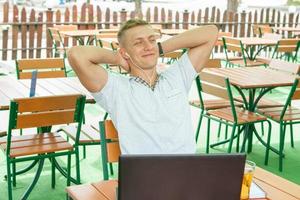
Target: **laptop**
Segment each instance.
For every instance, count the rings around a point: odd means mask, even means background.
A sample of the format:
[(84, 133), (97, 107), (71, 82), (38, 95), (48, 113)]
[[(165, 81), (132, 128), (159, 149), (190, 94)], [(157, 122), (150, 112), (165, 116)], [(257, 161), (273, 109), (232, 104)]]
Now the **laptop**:
[(119, 176), (118, 199), (121, 200), (207, 200), (240, 200), (241, 187), (246, 156), (243, 154), (196, 155), (124, 155), (120, 156), (119, 165)]

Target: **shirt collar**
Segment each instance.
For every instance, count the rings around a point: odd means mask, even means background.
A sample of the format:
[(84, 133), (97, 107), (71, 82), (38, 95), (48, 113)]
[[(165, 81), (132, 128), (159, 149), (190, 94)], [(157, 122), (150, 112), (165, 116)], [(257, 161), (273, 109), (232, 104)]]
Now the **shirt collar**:
[(132, 80), (136, 82), (137, 83), (142, 84), (146, 86), (152, 90), (153, 92), (155, 89), (155, 88), (159, 81), (162, 76), (161, 74), (157, 74), (157, 76), (155, 80), (153, 85), (151, 86), (142, 78), (138, 76), (136, 76), (130, 75), (130, 80)]

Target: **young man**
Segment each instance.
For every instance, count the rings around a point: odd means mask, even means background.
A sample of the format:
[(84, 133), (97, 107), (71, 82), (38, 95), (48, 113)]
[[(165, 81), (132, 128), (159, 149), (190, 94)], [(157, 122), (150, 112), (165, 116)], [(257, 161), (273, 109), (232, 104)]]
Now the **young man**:
[[(120, 47), (119, 51), (115, 52), (100, 48), (91, 46), (76, 46), (71, 48), (68, 53), (68, 58), (71, 65), (78, 76), (82, 84), (91, 92), (96, 100), (109, 114), (118, 132), (122, 154), (154, 154), (195, 153), (196, 149), (195, 139), (192, 128), (190, 109), (188, 101), (188, 93), (193, 81), (197, 75), (202, 69), (207, 61), (216, 40), (218, 31), (216, 26), (205, 26), (184, 32), (165, 41), (160, 44), (157, 43), (157, 34), (148, 23), (142, 20), (134, 19), (126, 22), (119, 31), (118, 35), (118, 39)], [(181, 56), (181, 58), (166, 70), (159, 75), (156, 71), (156, 67), (160, 52), (165, 54), (182, 48), (188, 48), (188, 52)], [(125, 76), (112, 73), (107, 71), (98, 65), (103, 63), (119, 65), (130, 72), (130, 76)]]

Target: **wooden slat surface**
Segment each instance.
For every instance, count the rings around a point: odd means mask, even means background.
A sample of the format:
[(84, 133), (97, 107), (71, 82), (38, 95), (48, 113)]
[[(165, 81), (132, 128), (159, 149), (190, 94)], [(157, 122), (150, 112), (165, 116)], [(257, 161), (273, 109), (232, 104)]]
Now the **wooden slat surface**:
[(298, 75), (293, 75), (289, 73), (273, 70), (268, 68), (254, 67), (241, 67), (239, 68), (229, 68), (225, 69), (223, 68), (217, 69), (219, 68), (213, 69), (204, 69), (204, 71), (210, 73), (214, 74), (221, 75), (228, 78), (232, 84), (244, 89), (249, 88), (261, 88), (270, 87), (287, 86), (291, 86), (297, 76)]
[(267, 194), (268, 198), (272, 199), (273, 200), (299, 200), (300, 198), (300, 186), (280, 177), (267, 171), (257, 167), (255, 170), (254, 176), (254, 180), (259, 186), (263, 188), (263, 189)]
[(60, 31), (60, 34), (64, 37), (79, 37), (88, 36), (92, 36), (102, 33), (110, 33), (116, 31), (114, 32), (118, 32), (118, 30), (114, 29), (97, 29), (93, 30), (83, 30), (67, 31)]
[[(78, 93), (86, 95), (87, 98), (86, 103), (95, 103), (95, 101), (91, 94), (84, 88), (76, 77), (72, 77), (70, 78), (52, 78), (38, 79), (36, 87), (36, 96), (44, 96), (59, 95), (74, 94)], [(16, 98), (29, 97), (30, 80), (16, 80), (15, 78), (8, 76), (0, 76), (0, 110), (6, 110), (9, 108), (10, 100)]]
[(17, 117), (17, 123), (16, 127), (17, 129), (28, 128), (40, 127), (56, 125), (63, 124), (73, 123), (74, 121), (74, 114), (75, 110), (74, 109), (70, 109), (70, 110), (47, 112), (43, 112), (30, 114), (19, 114)]
[(295, 32), (300, 31), (300, 27), (271, 27), (275, 30), (286, 31), (297, 31)]
[(50, 58), (46, 59), (31, 59), (17, 60), (19, 69), (23, 70), (24, 69), (41, 69), (58, 68), (63, 68), (64, 66), (64, 60), (60, 58)]
[[(65, 77), (65, 71), (63, 70), (57, 70), (55, 71), (41, 71), (37, 72), (37, 78), (46, 78), (61, 77)], [(32, 72), (20, 72), (19, 74), (19, 78), (22, 79), (31, 79), (32, 76)]]
[[(100, 141), (100, 133), (90, 126), (88, 125), (84, 125), (81, 127), (81, 131), (79, 139), (79, 143), (82, 144), (95, 143), (95, 142), (99, 143)], [(74, 140), (75, 140), (76, 136), (77, 126), (73, 126), (67, 125), (69, 126), (62, 127), (63, 131), (71, 138)]]
[(86, 199), (91, 200), (108, 200), (103, 194), (96, 189), (93, 185), (87, 184), (85, 185), (74, 185), (66, 188), (66, 190), (69, 196), (74, 200), (82, 200)]
[(241, 40), (244, 45), (275, 45), (277, 44), (277, 40), (268, 39), (256, 37), (240, 37), (242, 38), (237, 38)]
[[(74, 147), (63, 138), (56, 133), (43, 133), (45, 134), (32, 135), (16, 136), (12, 137), (12, 141), (10, 151), (10, 156), (13, 157), (23, 156), (27, 155), (40, 154), (59, 151), (68, 150), (72, 150), (73, 148)], [(5, 151), (6, 149), (6, 138), (1, 138), (0, 143), (0, 148)]]
[(92, 183), (92, 187), (93, 186), (105, 196), (106, 198), (111, 199), (117, 199), (116, 196), (116, 189), (111, 190), (111, 188), (116, 188), (118, 186), (118, 182), (115, 180), (112, 180), (108, 181), (103, 181), (95, 183)]
[(37, 112), (50, 111), (68, 109), (75, 109), (77, 101), (80, 96), (76, 94), (74, 95), (53, 96), (49, 97), (33, 97), (29, 99), (30, 98), (22, 98), (14, 99), (18, 104), (18, 110), (20, 113), (25, 112)]
[(120, 145), (119, 147), (119, 142), (115, 142), (111, 143), (107, 143), (107, 158), (108, 162), (114, 163), (112, 162), (118, 162), (119, 158), (119, 157), (121, 154)]
[(68, 150), (72, 150), (73, 148), (73, 146), (67, 142), (60, 142), (62, 143), (48, 144), (47, 144), (39, 146), (33, 146), (29, 148), (28, 147), (24, 148), (20, 148), (12, 149), (11, 150), (10, 156), (13, 157), (25, 156), (26, 155), (40, 154), (52, 152)]

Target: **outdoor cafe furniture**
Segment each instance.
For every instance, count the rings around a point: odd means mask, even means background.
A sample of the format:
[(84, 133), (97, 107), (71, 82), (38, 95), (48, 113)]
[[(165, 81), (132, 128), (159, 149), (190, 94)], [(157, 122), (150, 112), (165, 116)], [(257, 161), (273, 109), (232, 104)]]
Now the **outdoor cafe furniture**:
[(64, 37), (68, 37), (75, 38), (81, 46), (82, 45), (87, 45), (92, 44), (95, 39), (95, 35), (102, 34), (117, 34), (118, 30), (119, 29), (94, 29), (90, 30), (83, 30), (65, 31), (61, 31), (60, 34)]
[[(248, 67), (244, 68), (226, 68), (228, 69), (218, 68), (204, 69), (203, 71), (207, 73), (212, 75), (216, 75), (226, 77), (230, 80), (230, 82), (240, 95), (243, 100), (244, 106), (247, 110), (251, 112), (255, 112), (258, 104), (262, 97), (266, 94), (271, 90), (277, 87), (292, 86), (297, 75), (279, 71), (273, 69), (256, 67)], [(252, 151), (252, 147), (253, 133), (257, 138), (264, 146), (268, 145), (265, 143), (257, 132), (253, 124), (245, 126), (245, 136), (248, 141), (247, 153)], [(269, 149), (278, 154), (280, 153), (270, 145)], [(245, 151), (245, 144), (246, 140), (244, 140), (241, 151)], [(215, 146), (219, 144), (217, 144), (210, 146)], [(248, 95), (248, 97), (245, 96)]]
[(160, 30), (161, 34), (168, 35), (172, 36), (177, 35), (186, 31), (188, 30), (186, 29), (162, 29)]
[[(53, 49), (54, 49), (53, 57), (58, 57), (62, 54), (65, 59), (66, 57), (66, 52), (68, 48), (68, 44), (69, 40), (59, 33), (62, 31), (74, 31), (78, 30), (78, 26), (76, 25), (55, 25), (52, 27), (48, 28), (49, 33), (50, 37), (52, 40)], [(72, 46), (76, 45), (76, 40), (73, 40), (72, 44), (74, 45)]]
[(271, 25), (263, 24), (264, 25), (260, 24), (254, 24), (252, 27), (253, 31), (253, 35), (257, 37), (262, 37), (264, 34), (269, 33), (273, 33), (273, 31), (272, 27), (269, 26)]
[(296, 38), (298, 39), (280, 39), (277, 43), (274, 50), (272, 57), (273, 58), (278, 58), (290, 61), (290, 60), (294, 62), (297, 60), (298, 53), (300, 46), (300, 39)]
[[(16, 187), (16, 164), (20, 162), (33, 161), (33, 164), (38, 163), (38, 167), (36, 173), (32, 182), (24, 194), (21, 199), (27, 199), (29, 195), (34, 188), (38, 180), (43, 169), (44, 161), (48, 158), (51, 162), (52, 182), (51, 187), (55, 188), (55, 169), (56, 157), (67, 156), (67, 167), (64, 173), (67, 179), (67, 185), (70, 185), (71, 165), (71, 155), (76, 153), (78, 147), (77, 144), (80, 132), (80, 127), (82, 123), (83, 113), (85, 101), (85, 96), (78, 94), (72, 95), (49, 96), (39, 97), (32, 97), (12, 99), (10, 103), (9, 124), (6, 138), (0, 139), (0, 149), (6, 154), (7, 170), (8, 200), (12, 200), (13, 196), (12, 185)], [(52, 125), (69, 124), (72, 123), (78, 123), (77, 135), (75, 145), (73, 145), (68, 142), (62, 137), (56, 133), (51, 132)], [(25, 128), (37, 128), (37, 133), (32, 135), (12, 136), (12, 131), (18, 129), (23, 129)], [(32, 169), (31, 165), (27, 169), (22, 171), (22, 173)]]
[[(41, 96), (60, 95), (73, 94), (78, 93), (86, 95), (86, 103), (95, 103), (95, 101), (91, 94), (82, 86), (77, 77), (69, 77), (67, 78), (46, 78), (37, 80), (36, 91), (35, 96)], [(30, 86), (30, 79), (18, 80), (10, 76), (2, 76), (0, 79), (0, 110), (8, 110), (9, 108), (10, 100), (16, 98), (21, 98), (29, 96)]]
[[(224, 48), (227, 61), (226, 66), (256, 66), (265, 65), (264, 61), (257, 57), (263, 50), (270, 46), (273, 46), (277, 44), (277, 40), (254, 37), (236, 38), (232, 37), (223, 37)], [(235, 57), (231, 58), (229, 55), (230, 52), (233, 52), (241, 54), (241, 57)]]
[(281, 26), (279, 27), (271, 27), (275, 30), (274, 31), (278, 32), (279, 31), (286, 32), (288, 33), (287, 37), (288, 35), (288, 38), (293, 38), (291, 37), (297, 36), (297, 32), (299, 35), (300, 30), (300, 26), (294, 27), (290, 27), (286, 26), (286, 27)]
[[(72, 94), (76, 94), (78, 93), (86, 95), (86, 103), (95, 103), (94, 99), (88, 91), (82, 86), (77, 77), (64, 77), (62, 78), (44, 78), (38, 79), (36, 87), (35, 96), (48, 96)], [(30, 89), (31, 83), (30, 79), (17, 80), (9, 76), (0, 77), (0, 110), (9, 110), (9, 103), (11, 99), (18, 98), (28, 97)], [(86, 155), (85, 147), (88, 145), (100, 145), (99, 130), (97, 125), (90, 124), (88, 125), (83, 125), (82, 127), (78, 145), (83, 146), (83, 156), (85, 159)], [(75, 141), (76, 137), (76, 126), (65, 126), (56, 131), (63, 131), (69, 137)], [(76, 163), (79, 163), (79, 149)]]
[(20, 59), (16, 60), (16, 70), (17, 78), (20, 79), (31, 79), (32, 75), (32, 71), (35, 70), (37, 71), (37, 78), (49, 78), (66, 77), (66, 72), (64, 59), (62, 58), (46, 58), (44, 59)]
[[(232, 90), (232, 85), (229, 79), (221, 75), (218, 75), (204, 71), (199, 74), (200, 93), (204, 92), (225, 99), (229, 101), (230, 106), (224, 108), (212, 109), (207, 111), (203, 116), (207, 118), (208, 122), (207, 127), (206, 153), (209, 153), (210, 141), (210, 124), (211, 120), (224, 124), (232, 127), (232, 131), (229, 139), (210, 146), (212, 147), (229, 142), (227, 152), (231, 154), (234, 139), (237, 138), (237, 151), (239, 151), (239, 139), (242, 132), (246, 130), (246, 127), (254, 126), (257, 123), (267, 123), (268, 127), (268, 138), (270, 137), (271, 131), (271, 124), (266, 117), (257, 114), (253, 111), (238, 107), (235, 105), (234, 98)], [(245, 142), (245, 136), (242, 145), (242, 149), (244, 148)], [(218, 70), (221, 68), (214, 68)], [(266, 148), (270, 148), (267, 145)]]
[[(201, 85), (200, 80), (198, 75), (196, 79), (197, 90), (199, 99), (190, 101), (190, 105), (200, 109), (200, 111), (198, 123), (195, 135), (197, 143), (199, 135), (201, 125), (202, 123), (203, 117), (207, 112), (208, 111), (214, 109), (227, 108), (231, 106), (229, 101), (223, 98), (205, 99), (204, 98), (201, 91)], [(205, 68), (221, 68), (221, 60), (219, 59), (209, 59), (207, 63), (205, 64)], [(221, 127), (221, 123), (219, 124), (218, 133), (218, 138), (220, 135)], [(226, 125), (225, 137), (227, 140), (227, 132), (228, 128)], [(241, 107), (243, 105), (240, 103), (236, 103), (236, 107), (237, 106)]]
[[(300, 111), (299, 109), (291, 106), (291, 100), (299, 100), (300, 98), (300, 92), (298, 84), (298, 79), (296, 79), (289, 94), (285, 104), (284, 107), (258, 109), (258, 112), (269, 118), (271, 120), (278, 123), (280, 126), (279, 128), (280, 132), (279, 137), (280, 135), (279, 144), (279, 170), (282, 171), (283, 167), (283, 158), (284, 154), (283, 154), (285, 139), (286, 126), (290, 125), (291, 131), (291, 144), (292, 148), (294, 146), (293, 139), (293, 130), (292, 128), (293, 124), (298, 124), (300, 123), (300, 119), (299, 115)], [(269, 152), (267, 148), (265, 164), (268, 164)], [(268, 147), (270, 144), (270, 139), (272, 138), (268, 138), (267, 145)]]

